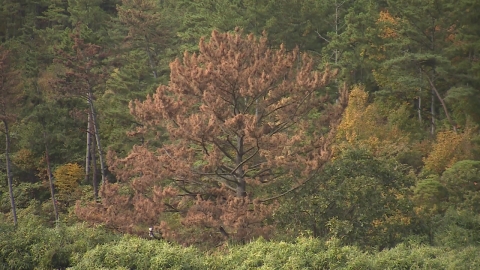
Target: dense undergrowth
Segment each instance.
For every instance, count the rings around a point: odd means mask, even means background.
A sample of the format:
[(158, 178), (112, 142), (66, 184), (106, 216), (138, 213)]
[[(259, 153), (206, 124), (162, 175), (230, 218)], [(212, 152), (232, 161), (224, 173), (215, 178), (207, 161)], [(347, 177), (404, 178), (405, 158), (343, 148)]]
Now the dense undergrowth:
[(289, 242), (283, 241), (258, 239), (243, 245), (228, 243), (207, 252), (195, 247), (185, 247), (160, 240), (155, 240), (136, 236), (115, 234), (101, 227), (92, 228), (80, 223), (72, 225), (58, 224), (52, 227), (34, 213), (31, 207), (21, 211), (18, 227), (14, 228), (4, 215), (0, 227), (0, 269), (224, 269), (479, 269), (480, 259), (477, 255), (480, 251), (480, 218), (465, 214), (451, 209), (435, 222), (433, 238), (429, 240), (427, 236), (413, 235), (391, 249), (378, 250), (354, 246), (342, 245), (340, 238), (323, 239), (300, 237)]

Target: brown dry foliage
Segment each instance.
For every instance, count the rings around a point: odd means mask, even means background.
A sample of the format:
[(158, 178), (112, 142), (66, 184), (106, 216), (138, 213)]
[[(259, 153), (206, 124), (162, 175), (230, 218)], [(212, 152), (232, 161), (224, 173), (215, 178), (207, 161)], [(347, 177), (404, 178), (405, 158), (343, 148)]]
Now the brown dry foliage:
[(104, 81), (105, 71), (100, 62), (100, 61), (106, 57), (106, 53), (100, 46), (85, 42), (80, 35), (79, 25), (78, 24), (74, 31), (70, 36), (73, 42), (73, 45), (70, 52), (57, 48), (55, 50), (56, 56), (54, 60), (54, 64), (60, 64), (63, 68), (53, 66), (59, 73), (56, 78), (45, 78), (60, 94), (70, 96), (77, 96), (86, 98), (88, 94), (93, 92), (94, 88), (99, 85)]
[[(313, 70), (313, 62), (307, 54), (300, 55), (298, 48), (288, 52), (282, 45), (278, 50), (269, 49), (265, 36), (257, 40), (252, 34), (244, 38), (238, 29), (235, 33), (219, 33), (214, 31), (209, 42), (202, 39), (199, 46), (201, 53), (192, 55), (185, 53), (182, 62), (178, 59), (171, 63), (170, 84), (160, 86), (154, 94), (142, 102), (137, 100), (130, 104), (131, 112), (144, 125), (135, 132), (144, 133), (162, 127), (168, 134), (170, 141), (157, 149), (151, 149), (148, 143), (135, 146), (126, 158), (117, 158), (114, 153), (109, 153), (110, 169), (117, 177), (119, 184), (106, 185), (102, 190), (102, 203), (85, 207), (78, 205), (77, 212), (83, 219), (110, 224), (121, 231), (138, 232), (146, 225), (156, 225), (165, 238), (178, 241), (185, 244), (202, 243), (217, 244), (227, 238), (243, 241), (259, 236), (269, 237), (272, 227), (265, 222), (275, 208), (275, 203), (264, 203), (270, 199), (258, 199), (264, 196), (276, 197), (272, 190), (281, 193), (297, 187), (319, 170), (331, 156), (330, 145), (334, 139), (337, 126), (347, 102), (346, 86), (341, 93), (337, 105), (327, 105), (328, 97), (319, 93), (335, 75), (335, 71), (327, 70), (319, 72)], [(172, 221), (172, 217), (180, 217), (180, 222)], [(318, 113), (321, 117), (311, 117), (313, 112)], [(121, 185), (126, 192), (120, 196)], [(227, 232), (222, 234), (220, 227)]]
[(152, 0), (122, 0), (122, 5), (117, 5), (117, 9), (120, 22), (127, 26), (129, 31), (126, 40), (135, 39), (139, 39), (159, 45), (163, 44), (165, 41), (165, 35), (167, 34), (168, 30), (162, 27), (162, 23), (164, 20), (160, 14), (156, 12), (156, 1)]

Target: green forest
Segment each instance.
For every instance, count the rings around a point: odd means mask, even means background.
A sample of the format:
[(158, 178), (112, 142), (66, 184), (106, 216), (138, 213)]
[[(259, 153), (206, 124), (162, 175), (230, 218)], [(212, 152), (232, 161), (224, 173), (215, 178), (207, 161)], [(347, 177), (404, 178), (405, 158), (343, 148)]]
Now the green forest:
[(355, 0), (0, 0), (0, 133), (5, 143), (0, 144), (0, 269), (480, 269), (480, 2), (476, 0)]

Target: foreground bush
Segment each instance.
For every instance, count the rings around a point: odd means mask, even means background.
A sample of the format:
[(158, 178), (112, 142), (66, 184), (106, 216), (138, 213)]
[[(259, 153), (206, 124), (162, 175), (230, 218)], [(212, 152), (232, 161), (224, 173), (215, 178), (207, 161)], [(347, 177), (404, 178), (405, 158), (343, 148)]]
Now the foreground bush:
[(441, 247), (424, 246), (417, 244), (401, 244), (392, 249), (371, 253), (361, 251), (355, 247), (340, 245), (338, 240), (326, 241), (308, 238), (300, 238), (296, 243), (276, 242), (268, 242), (261, 239), (242, 246), (226, 247), (227, 250), (208, 255), (203, 254), (194, 248), (184, 248), (161, 241), (152, 241), (128, 236), (118, 241), (99, 246), (87, 252), (73, 269), (366, 269), (377, 269), (381, 270), (388, 269), (480, 269), (480, 260), (475, 254), (480, 253), (480, 248), (471, 246), (463, 249), (452, 250)]
[(4, 219), (0, 216), (0, 269), (62, 269), (74, 265), (83, 254), (98, 245), (112, 241), (119, 237), (98, 228), (89, 228), (80, 223), (73, 226), (58, 225), (54, 228), (49, 228), (43, 220), (34, 214), (29, 213), (25, 215), (20, 211), (18, 228), (14, 228), (12, 224), (1, 222)]
[(383, 269), (480, 269), (480, 247), (478, 240), (478, 217), (469, 217), (463, 213), (450, 210), (436, 229), (437, 246), (424, 245), (421, 237), (413, 238), (396, 246), (379, 252), (362, 250), (358, 247), (342, 245), (339, 239), (324, 240), (312, 238), (299, 238), (294, 242), (268, 241), (261, 239), (242, 245), (225, 245), (207, 254), (194, 247), (184, 247), (161, 240), (144, 239), (133, 236), (120, 236), (111, 234), (100, 228), (90, 228), (80, 224), (69, 226), (61, 225), (51, 228), (35, 214), (31, 212), (26, 214), (20, 211), (18, 228), (4, 222), (5, 217), (0, 215), (0, 269), (149, 269)]
[(132, 236), (125, 236), (120, 241), (112, 242), (97, 247), (85, 253), (83, 257), (76, 266), (71, 269), (90, 269), (204, 269), (209, 268), (203, 263), (204, 256), (194, 248), (186, 248), (176, 245), (172, 245), (164, 241), (148, 240)]

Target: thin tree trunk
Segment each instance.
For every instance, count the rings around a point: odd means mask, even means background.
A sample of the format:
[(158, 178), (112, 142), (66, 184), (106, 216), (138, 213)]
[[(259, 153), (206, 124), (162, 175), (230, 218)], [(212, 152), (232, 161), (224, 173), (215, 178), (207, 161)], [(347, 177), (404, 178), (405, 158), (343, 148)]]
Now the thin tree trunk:
[(435, 133), (435, 116), (436, 118), (434, 105), (435, 103), (435, 97), (433, 87), (431, 90), (431, 135), (433, 136)]
[(101, 174), (101, 182), (102, 186), (105, 182), (106, 180), (106, 172), (103, 157), (103, 151), (101, 145), (99, 136), (98, 125), (96, 119), (96, 114), (95, 112), (91, 93), (88, 93), (88, 98), (87, 98), (89, 103), (92, 120), (92, 123), (97, 146), (100, 164)]
[[(431, 87), (431, 106), (432, 120), (431, 135), (433, 136), (435, 133), (435, 112), (434, 105), (435, 95), (433, 87)], [(431, 44), (430, 48), (432, 53), (434, 52), (435, 48), (435, 20), (433, 17), (432, 21), (431, 38)], [(426, 74), (428, 81), (429, 79), (430, 85), (432, 85), (430, 77)], [(435, 76), (435, 68), (433, 68), (433, 79)]]
[(239, 168), (233, 173), (235, 173), (237, 181), (236, 196), (239, 197), (245, 197), (246, 195), (246, 183), (244, 175), (244, 169), (242, 165), (243, 159), (243, 137), (237, 135), (237, 149), (236, 162), (236, 166)]
[(435, 93), (441, 104), (445, 114), (454, 131), (457, 132), (456, 125), (454, 121), (451, 118), (445, 103), (443, 99), (440, 95), (433, 82), (429, 77), (427, 77), (432, 89), (432, 98), (434, 98), (433, 94)]
[(11, 205), (12, 209), (12, 213), (14, 221), (14, 225), (17, 226), (17, 218), (16, 207), (14, 199), (13, 188), (13, 177), (11, 167), (11, 163), (9, 155), (10, 148), (10, 144), (9, 129), (7, 121), (4, 119), (3, 121), (5, 129), (6, 145), (5, 151), (6, 161), (7, 176), (8, 182), (9, 192)]
[[(418, 115), (419, 123), (422, 124), (422, 115), (421, 111), (422, 105), (422, 88), (421, 86), (419, 91), (418, 106)], [(420, 68), (420, 81), (422, 81), (422, 73)]]
[[(93, 171), (92, 180), (92, 184), (94, 192), (94, 200), (97, 201), (98, 197), (98, 173), (96, 157), (95, 148), (95, 144), (91, 149), (91, 154)], [(94, 144), (96, 143), (94, 142), (93, 142)]]
[(85, 183), (88, 183), (89, 181), (90, 169), (90, 164), (91, 158), (90, 154), (91, 150), (91, 143), (92, 145), (91, 138), (91, 114), (89, 111), (88, 116), (87, 129), (86, 136), (87, 134), (86, 147), (86, 153), (85, 164), (86, 162), (85, 171)]
[[(338, 5), (337, 2), (337, 0), (335, 0), (335, 36), (338, 37), (339, 15), (339, 7), (343, 4)], [(335, 56), (335, 65), (339, 64), (338, 63), (338, 50), (336, 47), (334, 52)]]
[(47, 172), (49, 180), (49, 184), (50, 188), (52, 202), (54, 210), (55, 218), (55, 219), (58, 223), (59, 217), (58, 210), (56, 201), (55, 197), (54, 186), (52, 176), (50, 163), (49, 158), (48, 146), (46, 133), (44, 130), (43, 134), (44, 138), (45, 150), (45, 155), (47, 167)]
[(422, 101), (421, 96), (419, 96), (418, 101), (418, 109), (417, 107), (418, 115), (419, 123), (422, 124), (422, 115), (421, 111)]

